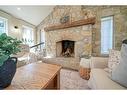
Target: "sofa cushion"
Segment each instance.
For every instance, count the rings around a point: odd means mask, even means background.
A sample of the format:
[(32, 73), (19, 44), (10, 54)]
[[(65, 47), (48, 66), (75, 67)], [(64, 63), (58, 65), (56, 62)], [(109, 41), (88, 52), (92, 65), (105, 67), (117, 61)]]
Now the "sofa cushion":
[(91, 57), (90, 67), (93, 68), (99, 68), (103, 69), (108, 67), (108, 58), (106, 57)]
[(114, 70), (120, 62), (120, 56), (121, 58), (120, 51), (114, 50), (110, 50), (109, 53), (109, 57), (108, 64), (109, 72), (112, 72), (113, 68)]
[(106, 72), (102, 69), (91, 69), (90, 77), (89, 84), (90, 88), (95, 89), (127, 89), (125, 88), (112, 80), (107, 76), (109, 76), (107, 72)]
[(111, 78), (115, 81), (126, 87), (127, 87), (127, 44), (123, 44), (121, 50), (121, 57), (120, 64), (112, 71), (112, 75)]

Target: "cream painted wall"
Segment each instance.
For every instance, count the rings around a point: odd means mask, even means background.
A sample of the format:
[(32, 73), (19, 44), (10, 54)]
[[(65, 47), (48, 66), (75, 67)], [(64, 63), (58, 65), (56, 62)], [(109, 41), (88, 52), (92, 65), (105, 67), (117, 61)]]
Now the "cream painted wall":
[[(22, 25), (23, 25), (33, 28), (34, 34), (34, 44), (36, 44), (36, 26), (33, 25), (29, 23), (22, 20), (18, 19), (11, 15), (2, 11), (0, 11), (0, 16), (5, 18), (8, 19), (8, 35), (9, 35), (20, 40), (22, 39)], [(18, 29), (14, 29), (14, 26), (18, 26)]]

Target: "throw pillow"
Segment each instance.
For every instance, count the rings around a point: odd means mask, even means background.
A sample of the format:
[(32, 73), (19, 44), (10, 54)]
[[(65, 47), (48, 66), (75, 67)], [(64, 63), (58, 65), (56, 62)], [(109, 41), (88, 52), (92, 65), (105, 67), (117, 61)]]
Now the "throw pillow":
[(108, 64), (109, 72), (111, 73), (113, 69), (115, 69), (120, 62), (120, 56), (121, 58), (120, 51), (114, 50), (109, 50), (109, 57)]
[(121, 52), (121, 56), (120, 63), (115, 69), (113, 69), (111, 76), (112, 80), (113, 80), (117, 82), (126, 87), (127, 87), (127, 44), (122, 44)]

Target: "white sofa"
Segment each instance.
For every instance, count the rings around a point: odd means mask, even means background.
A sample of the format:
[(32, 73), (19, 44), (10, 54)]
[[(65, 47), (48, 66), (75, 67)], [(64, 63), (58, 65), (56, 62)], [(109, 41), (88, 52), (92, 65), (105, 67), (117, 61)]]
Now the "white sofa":
[(127, 88), (124, 87), (114, 81), (109, 78), (109, 76), (110, 74), (103, 69), (108, 67), (108, 58), (98, 57), (93, 57), (91, 58), (90, 67), (91, 67), (90, 78), (88, 82), (88, 86), (92, 89), (97, 89), (104, 90), (108, 89), (106, 90), (112, 90), (115, 89), (113, 90), (118, 89), (127, 89)]

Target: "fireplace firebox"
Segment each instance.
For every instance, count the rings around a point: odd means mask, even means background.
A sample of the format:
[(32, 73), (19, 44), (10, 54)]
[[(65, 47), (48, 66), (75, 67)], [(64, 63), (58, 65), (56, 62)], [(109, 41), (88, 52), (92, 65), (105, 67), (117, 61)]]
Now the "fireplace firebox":
[(74, 57), (75, 50), (74, 52), (75, 41), (65, 40), (58, 42), (57, 45), (57, 56), (64, 57)]

